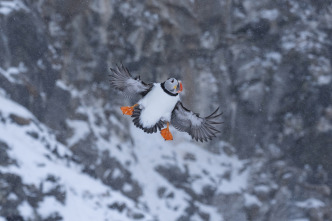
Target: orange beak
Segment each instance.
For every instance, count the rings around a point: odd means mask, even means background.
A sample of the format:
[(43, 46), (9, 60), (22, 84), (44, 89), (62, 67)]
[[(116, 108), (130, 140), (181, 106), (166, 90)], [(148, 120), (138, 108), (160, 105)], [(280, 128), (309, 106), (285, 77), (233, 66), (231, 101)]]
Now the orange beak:
[(176, 92), (179, 93), (183, 91), (183, 86), (181, 81), (179, 81), (179, 83), (180, 89)]

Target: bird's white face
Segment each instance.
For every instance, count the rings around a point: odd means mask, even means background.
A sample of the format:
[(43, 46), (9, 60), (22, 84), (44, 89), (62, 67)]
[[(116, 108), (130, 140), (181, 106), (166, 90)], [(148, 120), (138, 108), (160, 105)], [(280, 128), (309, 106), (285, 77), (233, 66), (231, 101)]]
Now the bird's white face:
[(169, 79), (165, 81), (165, 88), (170, 92), (174, 94), (179, 93), (183, 90), (182, 84), (181, 81), (176, 80), (178, 79), (173, 78), (169, 78)]

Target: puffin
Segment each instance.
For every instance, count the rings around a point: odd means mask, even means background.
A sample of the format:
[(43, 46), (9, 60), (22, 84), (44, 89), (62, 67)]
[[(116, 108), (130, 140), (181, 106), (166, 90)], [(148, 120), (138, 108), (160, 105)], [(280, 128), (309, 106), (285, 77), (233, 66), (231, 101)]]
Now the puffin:
[(173, 140), (173, 137), (170, 131), (170, 125), (180, 131), (188, 133), (194, 140), (202, 142), (211, 140), (222, 132), (216, 128), (216, 125), (223, 123), (218, 118), (223, 114), (219, 112), (219, 107), (211, 114), (205, 117), (200, 117), (199, 113), (195, 113), (185, 107), (182, 103), (179, 95), (183, 90), (182, 82), (172, 77), (161, 83), (146, 83), (141, 80), (139, 76), (134, 78), (122, 63), (120, 67), (118, 64), (115, 68), (110, 68), (111, 72), (109, 75), (110, 86), (115, 89), (127, 97), (133, 102), (133, 106), (126, 106), (120, 107), (123, 114), (131, 116), (135, 126), (147, 133), (155, 133), (159, 131), (162, 137), (167, 141)]

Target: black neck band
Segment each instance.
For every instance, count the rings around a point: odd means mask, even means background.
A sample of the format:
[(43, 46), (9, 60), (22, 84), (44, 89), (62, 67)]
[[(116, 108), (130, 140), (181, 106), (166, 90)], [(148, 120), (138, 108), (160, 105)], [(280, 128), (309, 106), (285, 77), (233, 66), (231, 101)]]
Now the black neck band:
[(174, 94), (170, 92), (166, 89), (164, 85), (165, 83), (164, 81), (162, 84), (161, 82), (161, 87), (165, 93), (166, 93), (171, 96), (177, 96), (178, 94), (179, 93), (175, 94)]

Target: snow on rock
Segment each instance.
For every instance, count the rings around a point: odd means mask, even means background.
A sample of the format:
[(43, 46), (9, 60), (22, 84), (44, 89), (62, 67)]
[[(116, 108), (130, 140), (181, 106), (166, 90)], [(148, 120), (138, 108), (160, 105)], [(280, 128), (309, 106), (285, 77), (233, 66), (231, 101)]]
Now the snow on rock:
[(28, 204), (29, 203), (25, 201), (19, 205), (18, 209), (20, 213), (23, 217), (32, 217), (33, 213), (33, 208)]
[(279, 15), (279, 11), (276, 9), (270, 9), (272, 10), (267, 9), (266, 10), (262, 10), (261, 13), (261, 17), (266, 19), (272, 21), (276, 20)]
[(297, 218), (295, 219), (290, 220), (292, 221), (311, 221), (309, 219), (305, 218)]
[(292, 33), (287, 34), (282, 37), (282, 46), (285, 51), (295, 50), (296, 51), (300, 52), (305, 53), (313, 51), (319, 51), (323, 49), (324, 47), (324, 41), (325, 43), (327, 37), (326, 33), (318, 31), (314, 32), (307, 30), (303, 30), (303, 31)]
[(74, 133), (67, 141), (68, 146), (71, 146), (78, 142), (79, 140), (84, 138), (88, 135), (90, 131), (89, 127), (85, 121), (77, 120), (67, 120), (67, 125), (74, 130), (76, 131)]
[(13, 193), (10, 193), (8, 197), (7, 198), (7, 199), (12, 200), (13, 200), (13, 201), (18, 199), (17, 195)]
[(313, 208), (317, 208), (326, 206), (325, 205), (325, 203), (317, 199), (313, 198), (309, 198), (309, 199), (302, 201), (296, 202), (296, 205), (299, 207), (308, 209)]
[(212, 33), (206, 32), (202, 35), (202, 36), (200, 40), (200, 43), (204, 49), (205, 48), (211, 49), (215, 47), (215, 42), (216, 42), (214, 38), (211, 34)]
[[(13, 174), (21, 176), (23, 184), (36, 186), (43, 185), (42, 191), (46, 194), (52, 191), (52, 186), (48, 181), (50, 176), (56, 178), (56, 182), (61, 186), (60, 191), (63, 191), (64, 201), (51, 196), (45, 198), (38, 203), (38, 212), (45, 218), (56, 215), (61, 217), (65, 220), (125, 220), (128, 218), (126, 214), (119, 213), (115, 210), (110, 210), (108, 206), (116, 202), (123, 202), (126, 206), (126, 210), (136, 214), (139, 209), (136, 209), (134, 202), (128, 199), (121, 194), (111, 191), (113, 190), (99, 181), (81, 172), (81, 166), (71, 163), (67, 160), (71, 153), (49, 133), (48, 129), (35, 119), (33, 115), (23, 107), (9, 100), (0, 95), (0, 115), (5, 119), (5, 123), (0, 125), (1, 142), (5, 142), (9, 147), (8, 153), (11, 158), (16, 160), (17, 163), (9, 166), (0, 168), (0, 173), (5, 174)], [(8, 116), (14, 113), (23, 117), (28, 117), (33, 120), (28, 126), (21, 126), (9, 120)], [(22, 216), (33, 219), (32, 205), (24, 201), (18, 208)], [(63, 154), (59, 155), (54, 153), (54, 148), (64, 149)], [(28, 131), (33, 131), (38, 134), (38, 138), (27, 135)], [(11, 200), (15, 200), (15, 196), (12, 192), (9, 197)]]
[(244, 194), (245, 204), (246, 207), (257, 206), (259, 207), (263, 205), (262, 204), (256, 196), (249, 194), (245, 193), (247, 194)]
[(0, 14), (7, 15), (11, 13), (13, 11), (24, 9), (26, 9), (26, 8), (23, 3), (19, 0), (3, 0), (1, 1), (0, 2)]
[(332, 76), (330, 75), (325, 75), (323, 76), (319, 76), (317, 80), (317, 83), (320, 85), (326, 85), (330, 84), (331, 80), (332, 80)]
[[(12, 83), (21, 83), (22, 74), (24, 74), (27, 70), (24, 64), (22, 63), (20, 63), (19, 66), (15, 67), (9, 67), (9, 68), (5, 70), (0, 67), (0, 74), (4, 76), (6, 79)], [(0, 3), (1, 5), (1, 1)]]
[(63, 81), (59, 80), (56, 81), (56, 86), (64, 90), (69, 91), (70, 91), (70, 89)]
[[(153, 134), (147, 134), (131, 125), (131, 132), (134, 138), (136, 158), (142, 160), (130, 166), (134, 176), (139, 179), (145, 193), (149, 193), (149, 197), (146, 203), (152, 211), (160, 215), (160, 210), (165, 202), (158, 199), (157, 190), (159, 185), (164, 187), (168, 193), (174, 192), (174, 199), (169, 199), (168, 203), (172, 202), (173, 208), (177, 207), (177, 212), (173, 210), (174, 219), (167, 218), (170, 220), (175, 220), (176, 214), (181, 212), (186, 206), (187, 200), (190, 196), (185, 187), (189, 185), (197, 196), (203, 194), (204, 190), (207, 186), (212, 185), (212, 189), (217, 193), (241, 193), (247, 184), (247, 171), (243, 169), (244, 163), (235, 157), (229, 157), (223, 154), (218, 156), (201, 148), (195, 143), (188, 139), (182, 141), (180, 137), (185, 134), (176, 131), (173, 127), (172, 130), (174, 141), (169, 142), (165, 142), (162, 138), (159, 133)], [(188, 153), (194, 155), (194, 160), (187, 160)], [(182, 191), (175, 190), (175, 187), (183, 186)], [(165, 216), (170, 213), (165, 211)], [(164, 220), (162, 214), (160, 220)], [(168, 179), (169, 175), (173, 179)]]
[(8, 98), (5, 96), (7, 96), (5, 92), (1, 91), (0, 90), (0, 94), (1, 114), (5, 117), (9, 117), (10, 114), (14, 114), (21, 117), (30, 119), (34, 118), (30, 111), (28, 110), (24, 107), (12, 101)]

